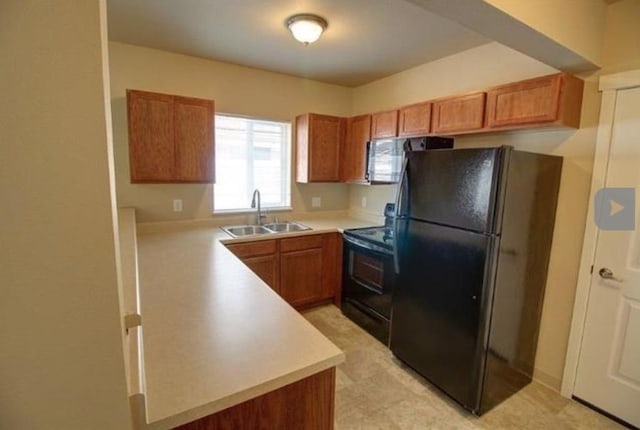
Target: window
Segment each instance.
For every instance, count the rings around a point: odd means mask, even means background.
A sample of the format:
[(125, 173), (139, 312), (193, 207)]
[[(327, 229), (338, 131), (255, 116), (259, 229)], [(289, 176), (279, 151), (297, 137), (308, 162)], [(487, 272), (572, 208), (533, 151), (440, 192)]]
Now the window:
[(215, 131), (216, 153), (216, 182), (214, 186), (214, 211), (218, 212), (246, 210), (250, 208), (252, 194), (255, 188), (260, 190), (262, 208), (290, 208), (290, 181), (291, 125), (287, 122), (278, 122), (223, 115), (216, 115)]

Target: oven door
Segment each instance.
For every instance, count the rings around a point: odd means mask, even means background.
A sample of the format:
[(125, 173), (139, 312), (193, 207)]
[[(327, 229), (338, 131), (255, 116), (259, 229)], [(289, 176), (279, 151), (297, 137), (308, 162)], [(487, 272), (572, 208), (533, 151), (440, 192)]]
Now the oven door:
[(395, 277), (392, 253), (385, 249), (351, 237), (344, 235), (343, 296), (344, 300), (354, 303), (362, 311), (372, 313), (376, 316), (389, 320), (391, 311), (391, 296)]

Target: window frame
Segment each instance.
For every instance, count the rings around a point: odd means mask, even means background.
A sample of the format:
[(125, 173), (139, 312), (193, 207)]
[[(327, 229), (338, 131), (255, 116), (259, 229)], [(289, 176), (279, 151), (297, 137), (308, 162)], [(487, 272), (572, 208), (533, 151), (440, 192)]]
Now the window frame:
[[(250, 116), (250, 115), (216, 112), (214, 117), (225, 117), (284, 124), (288, 125), (287, 141), (285, 143), (285, 150), (281, 151), (281, 156), (280, 161), (286, 170), (282, 178), (287, 178), (287, 181), (283, 181), (281, 191), (281, 195), (286, 196), (288, 193), (288, 205), (284, 206), (262, 206), (263, 212), (281, 212), (292, 211), (293, 161), (293, 121), (289, 120)], [(255, 212), (255, 209), (251, 208), (221, 209), (216, 209), (215, 200), (215, 182), (211, 190), (211, 203), (213, 215), (225, 215), (251, 213)], [(252, 163), (255, 159), (252, 151), (251, 157), (247, 157), (247, 163)], [(219, 122), (216, 121), (214, 127), (214, 135), (215, 133), (215, 126)]]

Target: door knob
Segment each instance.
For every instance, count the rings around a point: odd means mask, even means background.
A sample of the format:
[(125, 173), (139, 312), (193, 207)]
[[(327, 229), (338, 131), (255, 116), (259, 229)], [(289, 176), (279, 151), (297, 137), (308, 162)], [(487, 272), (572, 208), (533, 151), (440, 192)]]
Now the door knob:
[(599, 275), (602, 279), (614, 281), (619, 282), (623, 282), (623, 280), (614, 276), (614, 273), (608, 268), (602, 268), (598, 271)]

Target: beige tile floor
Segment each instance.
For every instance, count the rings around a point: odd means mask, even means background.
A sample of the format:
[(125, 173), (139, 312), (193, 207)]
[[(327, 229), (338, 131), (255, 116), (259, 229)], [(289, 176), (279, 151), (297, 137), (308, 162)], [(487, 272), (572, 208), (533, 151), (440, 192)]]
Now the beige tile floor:
[(576, 429), (618, 429), (622, 427), (603, 416), (573, 401), (563, 397), (535, 381), (478, 419), (463, 409), (393, 357), (390, 351), (358, 326), (342, 315), (339, 309), (331, 304), (303, 313), (307, 319), (346, 353), (346, 362), (338, 366), (336, 388), (336, 430), (359, 429), (409, 430), (414, 429)]

